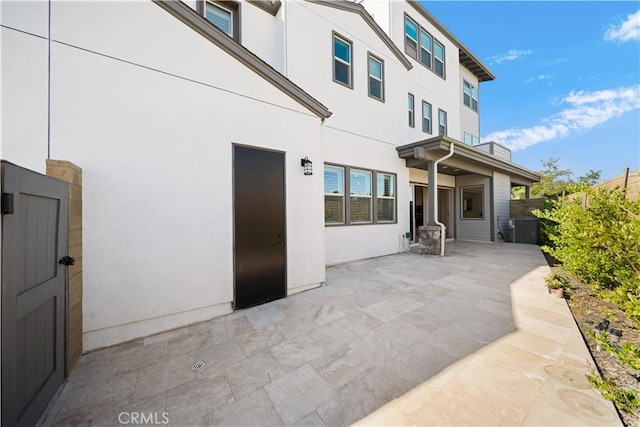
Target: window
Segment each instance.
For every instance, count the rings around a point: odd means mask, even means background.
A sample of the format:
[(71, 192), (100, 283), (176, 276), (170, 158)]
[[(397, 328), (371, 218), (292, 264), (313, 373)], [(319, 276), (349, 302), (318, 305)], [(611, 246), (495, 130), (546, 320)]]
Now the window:
[(445, 52), (444, 45), (433, 38), (431, 34), (406, 15), (405, 16), (405, 52), (410, 56), (420, 62), (422, 65), (431, 70), (441, 77), (445, 79)]
[(437, 41), (434, 41), (434, 72), (440, 76), (444, 78), (445, 74), (445, 55), (444, 46)]
[(478, 92), (477, 88), (473, 86), (469, 83), (467, 81), (463, 81), (463, 101), (464, 105), (470, 108), (474, 111), (478, 112)]
[(350, 223), (366, 223), (371, 222), (371, 213), (372, 191), (371, 184), (372, 172), (354, 169), (350, 169), (349, 180), (350, 178), (350, 202), (349, 213)]
[[(396, 178), (395, 174), (335, 165), (324, 165), (325, 225), (349, 225), (383, 223), (396, 223)], [(345, 188), (349, 188), (349, 196), (345, 198)]]
[(409, 17), (405, 16), (405, 52), (414, 59), (418, 59), (417, 40), (418, 42), (418, 25), (413, 21)]
[(414, 106), (415, 104), (413, 95), (409, 93), (408, 96), (408, 123), (410, 127), (415, 127), (415, 115)]
[(335, 82), (342, 84), (348, 87), (353, 87), (352, 80), (352, 43), (340, 37), (334, 33), (333, 42), (333, 51), (334, 59), (333, 78)]
[(432, 67), (432, 37), (425, 31), (421, 29), (420, 32), (420, 62), (428, 68), (431, 69)]
[(464, 132), (464, 142), (469, 145), (478, 145), (479, 143), (479, 139), (478, 137), (466, 132)]
[(230, 1), (207, 1), (198, 2), (198, 6), (199, 10), (209, 22), (227, 34), (235, 40), (239, 42), (239, 31), (238, 8), (238, 4)]
[(431, 104), (427, 103), (428, 102), (423, 101), (422, 106), (422, 131), (428, 133), (432, 134), (432, 109)]
[(484, 188), (483, 184), (474, 186), (462, 187), (461, 192), (462, 203), (461, 204), (461, 219), (483, 219), (483, 215), (484, 203), (483, 204)]
[(383, 61), (375, 57), (369, 53), (368, 58), (369, 87), (369, 96), (382, 101), (384, 100), (384, 65)]
[(446, 136), (447, 134), (447, 114), (446, 112), (442, 110), (438, 110), (438, 114), (439, 134), (441, 136)]
[(395, 221), (395, 176), (390, 174), (378, 173), (376, 175), (377, 179), (376, 200), (376, 217), (378, 222), (391, 222)]
[(325, 224), (344, 224), (344, 168), (326, 165), (324, 168), (324, 182), (325, 204)]

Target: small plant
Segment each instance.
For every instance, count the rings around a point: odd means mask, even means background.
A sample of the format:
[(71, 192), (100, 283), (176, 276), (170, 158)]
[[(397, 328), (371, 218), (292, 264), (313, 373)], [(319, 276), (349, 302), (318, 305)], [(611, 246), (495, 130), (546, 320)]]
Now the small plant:
[(611, 401), (621, 410), (628, 413), (632, 413), (635, 409), (640, 407), (639, 392), (634, 390), (627, 390), (616, 386), (613, 382), (603, 379), (594, 371), (587, 375), (587, 377), (590, 382), (602, 395), (606, 399)]
[(569, 280), (565, 277), (557, 273), (552, 273), (544, 279), (546, 286), (550, 289), (570, 289), (570, 284)]
[(614, 345), (609, 338), (607, 331), (602, 331), (598, 333), (591, 331), (587, 331), (586, 334), (592, 338), (600, 347), (617, 358), (622, 364), (630, 367), (635, 370), (640, 370), (640, 348), (631, 342), (627, 342), (620, 346)]

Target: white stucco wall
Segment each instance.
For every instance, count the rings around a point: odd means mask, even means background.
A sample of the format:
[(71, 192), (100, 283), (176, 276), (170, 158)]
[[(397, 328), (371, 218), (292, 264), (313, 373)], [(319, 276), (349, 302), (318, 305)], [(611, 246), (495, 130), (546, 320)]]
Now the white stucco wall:
[[(448, 136), (459, 140), (461, 133), (461, 124), (460, 111), (462, 103), (461, 96), (461, 83), (458, 53), (458, 48), (447, 38), (405, 1), (391, 1), (391, 38), (403, 53), (404, 51), (404, 19), (405, 13), (427, 31), (445, 47), (445, 79), (439, 76), (414, 59), (409, 57), (413, 67), (408, 74), (408, 91), (415, 96), (415, 128), (406, 127), (407, 119), (404, 115), (406, 142), (413, 142), (438, 136), (438, 108), (447, 112)], [(432, 104), (432, 125), (433, 129), (431, 135), (422, 131), (422, 100)], [(407, 93), (404, 94), (405, 104), (404, 109), (406, 113)]]
[[(84, 343), (87, 350), (154, 333), (229, 312), (233, 296), (232, 143), (286, 152), (287, 270), (289, 293), (324, 282), (324, 233), (321, 160), (313, 176), (304, 176), (299, 161), (304, 156), (316, 161), (322, 158), (320, 119), (152, 2), (62, 2), (52, 4), (52, 39), (69, 44), (52, 43), (51, 158), (69, 160), (83, 168), (84, 272)], [(3, 53), (15, 58), (2, 64), (3, 87), (22, 88), (3, 92), (2, 104), (15, 106), (10, 116), (2, 116), (3, 157), (42, 172), (46, 156), (46, 114), (33, 114), (46, 108), (46, 92), (33, 76), (46, 80), (46, 53), (42, 40), (3, 28)], [(32, 2), (12, 5), (24, 24), (3, 12), (3, 21), (19, 28), (40, 27), (46, 15), (31, 12)], [(34, 140), (38, 149), (25, 148), (25, 140)], [(31, 137), (25, 139), (25, 125)]]
[[(490, 188), (491, 181), (489, 177), (478, 175), (463, 175), (456, 178), (456, 196), (457, 200), (456, 207), (456, 238), (460, 240), (481, 241), (491, 241)], [(477, 185), (483, 185), (483, 219), (462, 219), (461, 214), (461, 210), (463, 205), (462, 200), (461, 188), (467, 186), (473, 186)]]

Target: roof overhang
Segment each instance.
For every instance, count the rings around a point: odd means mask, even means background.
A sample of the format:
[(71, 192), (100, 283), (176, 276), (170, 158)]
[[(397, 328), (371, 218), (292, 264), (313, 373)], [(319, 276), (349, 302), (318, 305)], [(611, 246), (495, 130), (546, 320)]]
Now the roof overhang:
[(425, 9), (419, 1), (415, 0), (407, 0), (408, 3), (419, 13), (425, 18), (437, 29), (459, 48), (459, 62), (476, 76), (481, 82), (494, 80), (496, 77), (482, 61), (473, 54), (471, 50), (467, 47), (441, 23), (430, 13)]
[[(540, 177), (536, 173), (513, 163), (498, 158), (490, 154), (451, 138), (444, 136), (436, 137), (397, 147), (399, 157), (405, 159), (408, 167), (415, 167), (425, 169), (428, 161), (434, 161), (449, 153), (451, 143), (454, 147), (454, 155), (441, 164), (445, 166), (450, 165), (450, 173), (440, 168), (438, 172), (446, 174), (459, 175), (466, 173), (477, 173), (489, 175), (493, 170), (510, 176), (514, 182), (525, 185), (532, 182), (540, 182)], [(456, 173), (452, 173), (457, 169)]]

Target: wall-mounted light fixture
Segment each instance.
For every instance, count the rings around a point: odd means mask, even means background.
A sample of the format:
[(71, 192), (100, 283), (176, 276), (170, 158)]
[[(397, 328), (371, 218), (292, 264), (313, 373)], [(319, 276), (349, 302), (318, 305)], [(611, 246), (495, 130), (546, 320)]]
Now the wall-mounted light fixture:
[(304, 157), (306, 158), (301, 159), (301, 165), (304, 169), (304, 175), (311, 175), (313, 174), (312, 165), (312, 161), (309, 160), (308, 157)]

